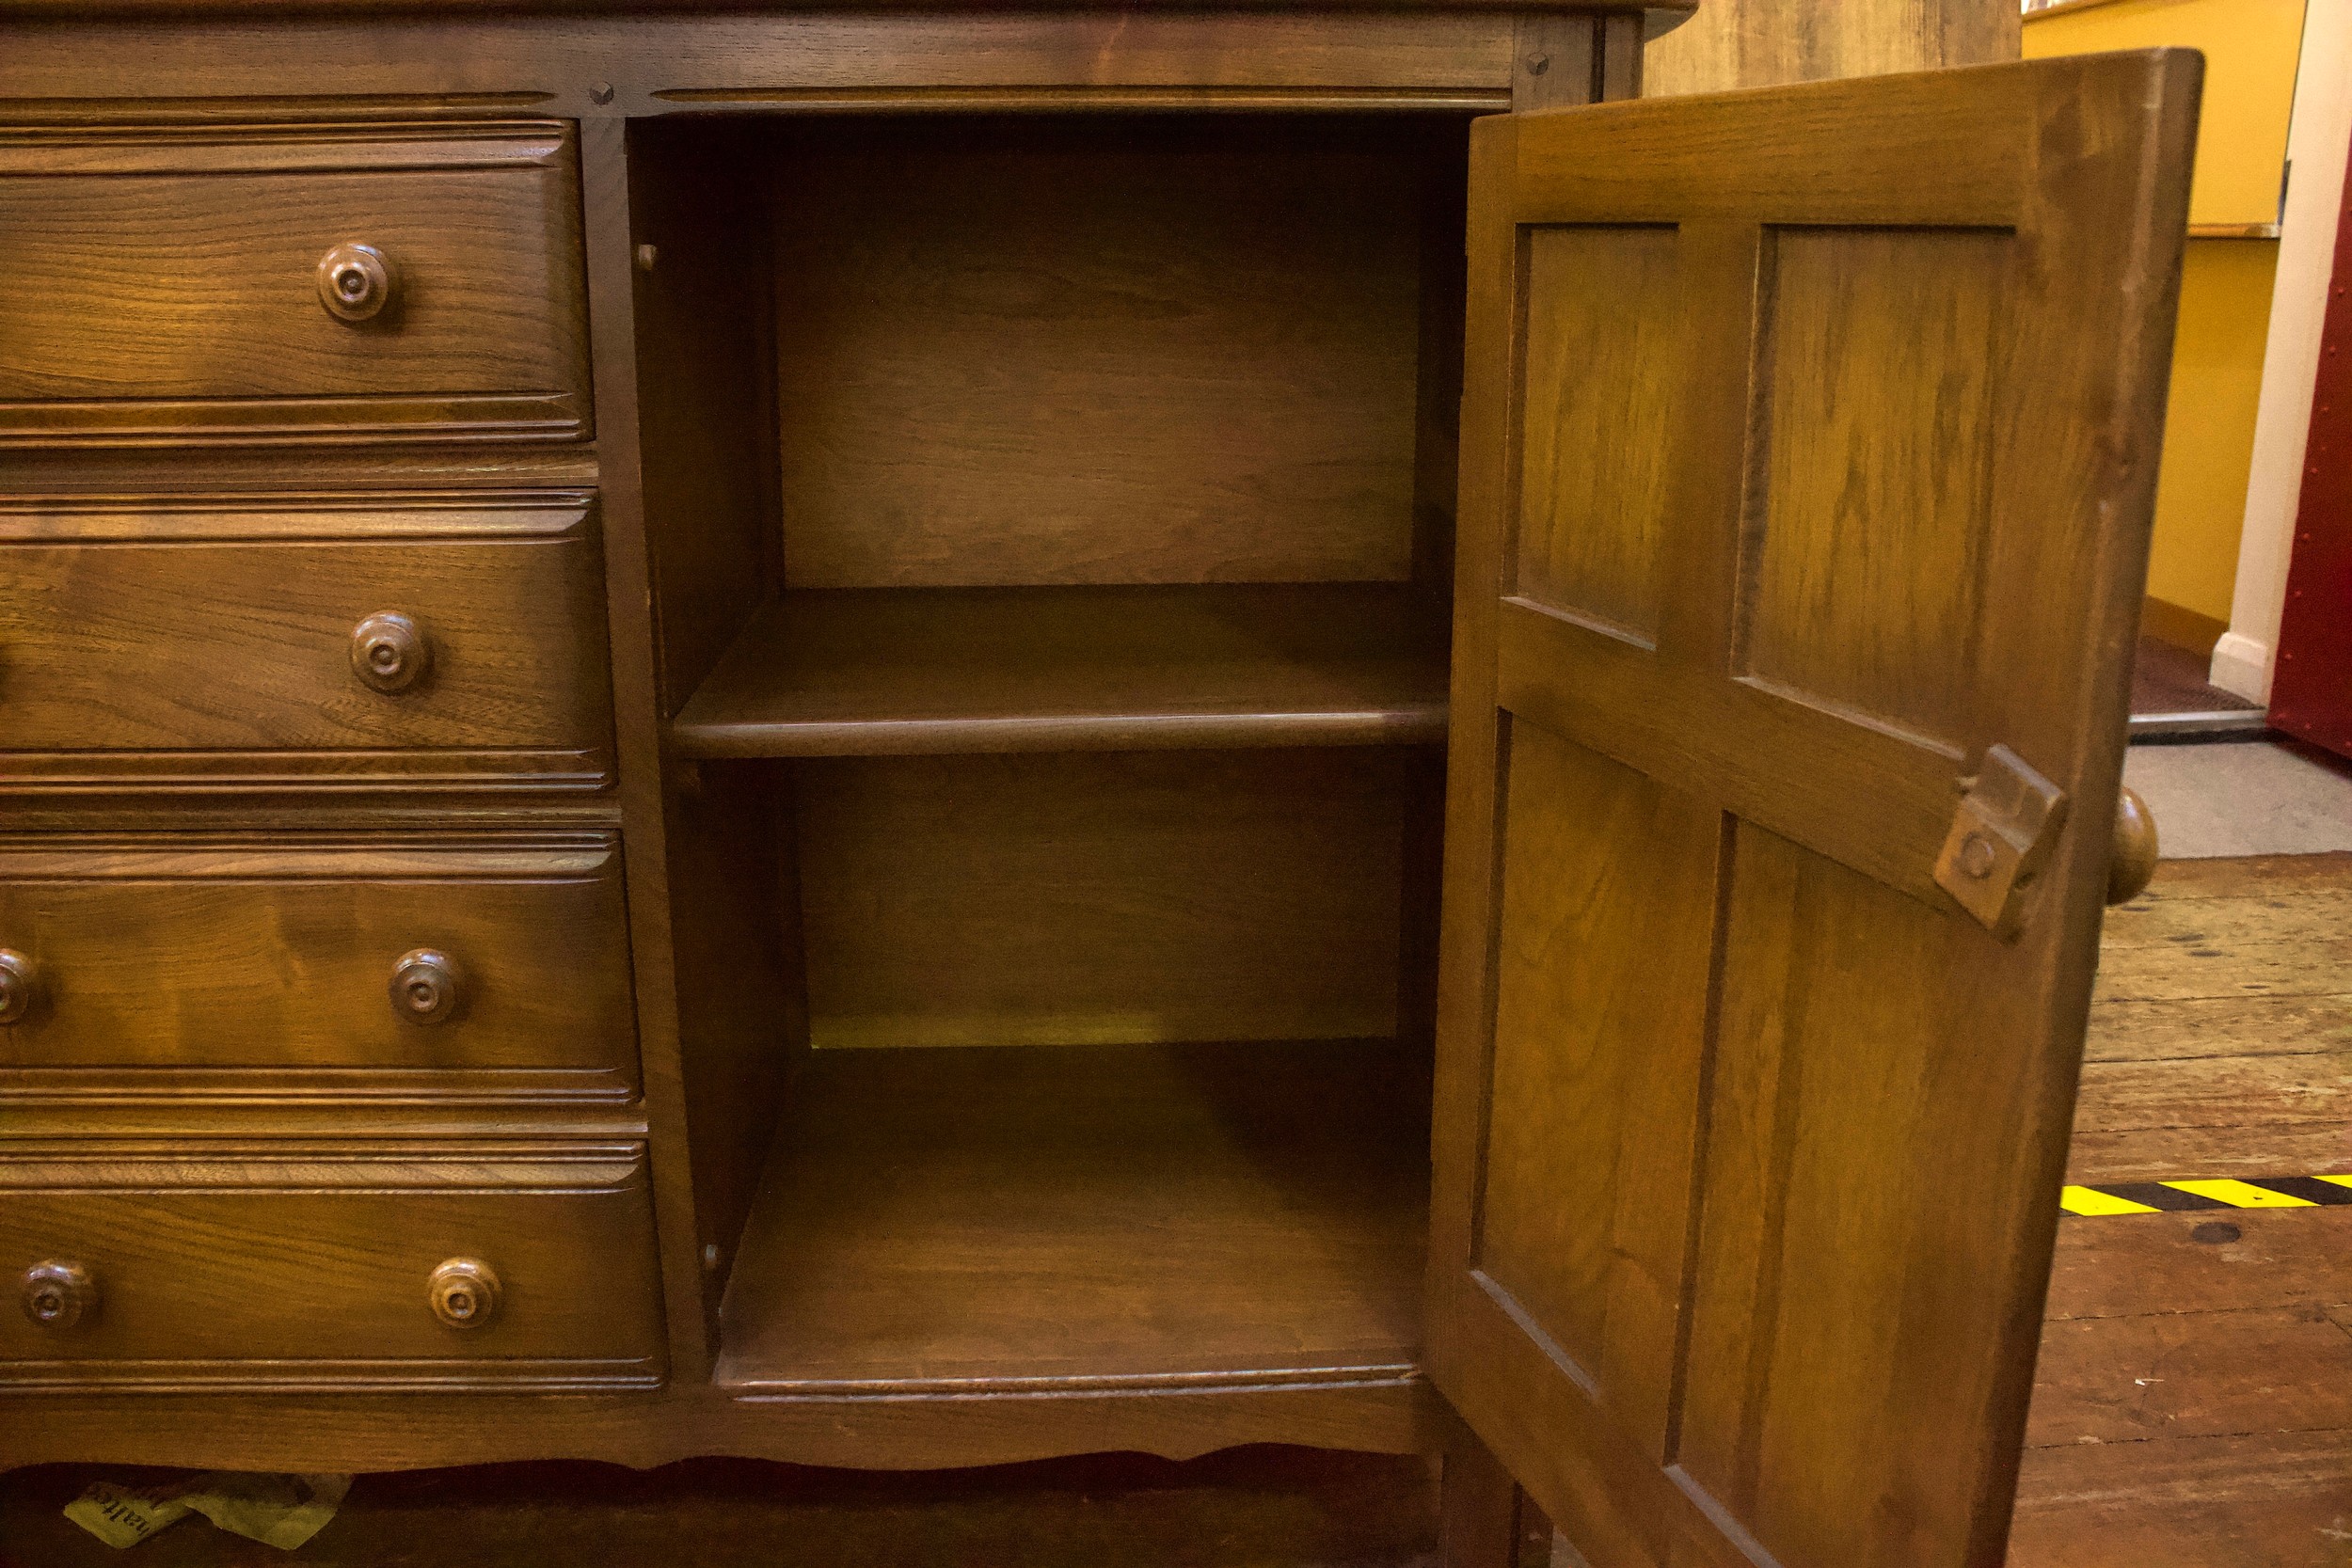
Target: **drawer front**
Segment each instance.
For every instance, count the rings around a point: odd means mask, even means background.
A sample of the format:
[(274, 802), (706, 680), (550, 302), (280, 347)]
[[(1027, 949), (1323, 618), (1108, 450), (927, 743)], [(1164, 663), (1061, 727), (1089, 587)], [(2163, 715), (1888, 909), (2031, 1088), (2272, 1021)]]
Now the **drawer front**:
[(467, 1147), (455, 1144), (270, 1146), (162, 1144), (0, 1145), (0, 1278), (13, 1299), (0, 1314), (0, 1385), (64, 1386), (389, 1388), (653, 1386), (663, 1369), (652, 1223), (642, 1146), (549, 1142)]
[(466, 439), (579, 436), (587, 431), (587, 380), (576, 164), (569, 128), (554, 121), (478, 124), (0, 130), (0, 445), (176, 444), (193, 440)]
[(596, 787), (610, 774), (611, 716), (601, 566), (587, 497), (568, 494), (480, 498), (14, 504), (0, 509), (0, 781), (16, 789), (140, 781), (363, 787), (396, 782)]
[(234, 1097), (242, 1100), (626, 1101), (637, 1090), (637, 1055), (619, 847), (611, 835), (588, 832), (351, 838), (217, 834), (183, 838), (0, 840), (0, 1099)]

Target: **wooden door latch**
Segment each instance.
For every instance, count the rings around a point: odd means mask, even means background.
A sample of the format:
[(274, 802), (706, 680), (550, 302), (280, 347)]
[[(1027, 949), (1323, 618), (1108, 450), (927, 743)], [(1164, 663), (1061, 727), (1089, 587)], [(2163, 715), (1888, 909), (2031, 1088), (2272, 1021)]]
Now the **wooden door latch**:
[(2002, 744), (1989, 747), (1978, 774), (1963, 782), (1963, 791), (1934, 868), (1934, 879), (1969, 913), (2001, 940), (2012, 940), (2020, 927), (2026, 895), (2046, 866), (2067, 816), (2067, 795)]

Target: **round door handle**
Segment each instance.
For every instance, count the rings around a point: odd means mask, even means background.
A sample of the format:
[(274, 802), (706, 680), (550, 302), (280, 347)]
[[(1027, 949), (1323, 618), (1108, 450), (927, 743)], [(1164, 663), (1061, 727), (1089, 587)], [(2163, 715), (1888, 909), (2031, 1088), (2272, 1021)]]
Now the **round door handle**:
[(428, 1278), (428, 1299), (434, 1314), (444, 1324), (458, 1329), (476, 1329), (486, 1325), (495, 1316), (501, 1297), (501, 1284), (495, 1272), (485, 1261), (460, 1258), (442, 1262)]
[(0, 948), (0, 1025), (15, 1024), (31, 1015), (40, 1000), (41, 987), (38, 966), (28, 955), (14, 949)]
[(2159, 848), (2156, 824), (2143, 799), (2128, 786), (2121, 791), (2116, 816), (2106, 897), (2108, 905), (2122, 904), (2137, 896), (2149, 885), (2157, 863)]
[(393, 1007), (404, 1021), (418, 1023), (438, 1023), (454, 1016), (461, 1003), (461, 974), (455, 962), (444, 953), (428, 949), (415, 949), (403, 956), (397, 962), (388, 988)]
[(22, 1302), (25, 1316), (37, 1325), (53, 1330), (65, 1330), (96, 1314), (99, 1299), (97, 1284), (86, 1267), (72, 1261), (48, 1260), (27, 1269), (22, 1278)]
[(411, 617), (394, 610), (370, 614), (353, 629), (350, 653), (352, 668), (362, 683), (382, 693), (397, 693), (412, 688), (424, 676), (432, 664), (432, 649), (424, 632)]
[(330, 314), (346, 323), (361, 323), (381, 315), (390, 302), (396, 278), (390, 262), (377, 246), (348, 242), (332, 247), (317, 265), (317, 290), (322, 303)]

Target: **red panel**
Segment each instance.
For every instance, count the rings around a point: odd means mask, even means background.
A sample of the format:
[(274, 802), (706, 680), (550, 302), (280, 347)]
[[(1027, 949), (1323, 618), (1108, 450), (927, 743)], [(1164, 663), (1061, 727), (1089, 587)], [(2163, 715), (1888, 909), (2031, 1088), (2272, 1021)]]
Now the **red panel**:
[(2352, 757), (2352, 170), (2348, 170), (2334, 257), (2307, 452), (2271, 700), (2270, 721), (2279, 729)]

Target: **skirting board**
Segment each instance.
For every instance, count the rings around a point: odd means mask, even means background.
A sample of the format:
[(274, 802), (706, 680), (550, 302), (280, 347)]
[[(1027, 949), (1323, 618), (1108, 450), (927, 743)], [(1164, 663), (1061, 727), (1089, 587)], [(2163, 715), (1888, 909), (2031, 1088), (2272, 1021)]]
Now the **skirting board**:
[(2225, 633), (2215, 645), (2208, 678), (2211, 685), (2254, 702), (2268, 703), (2273, 650), (2265, 644), (2233, 631)]

